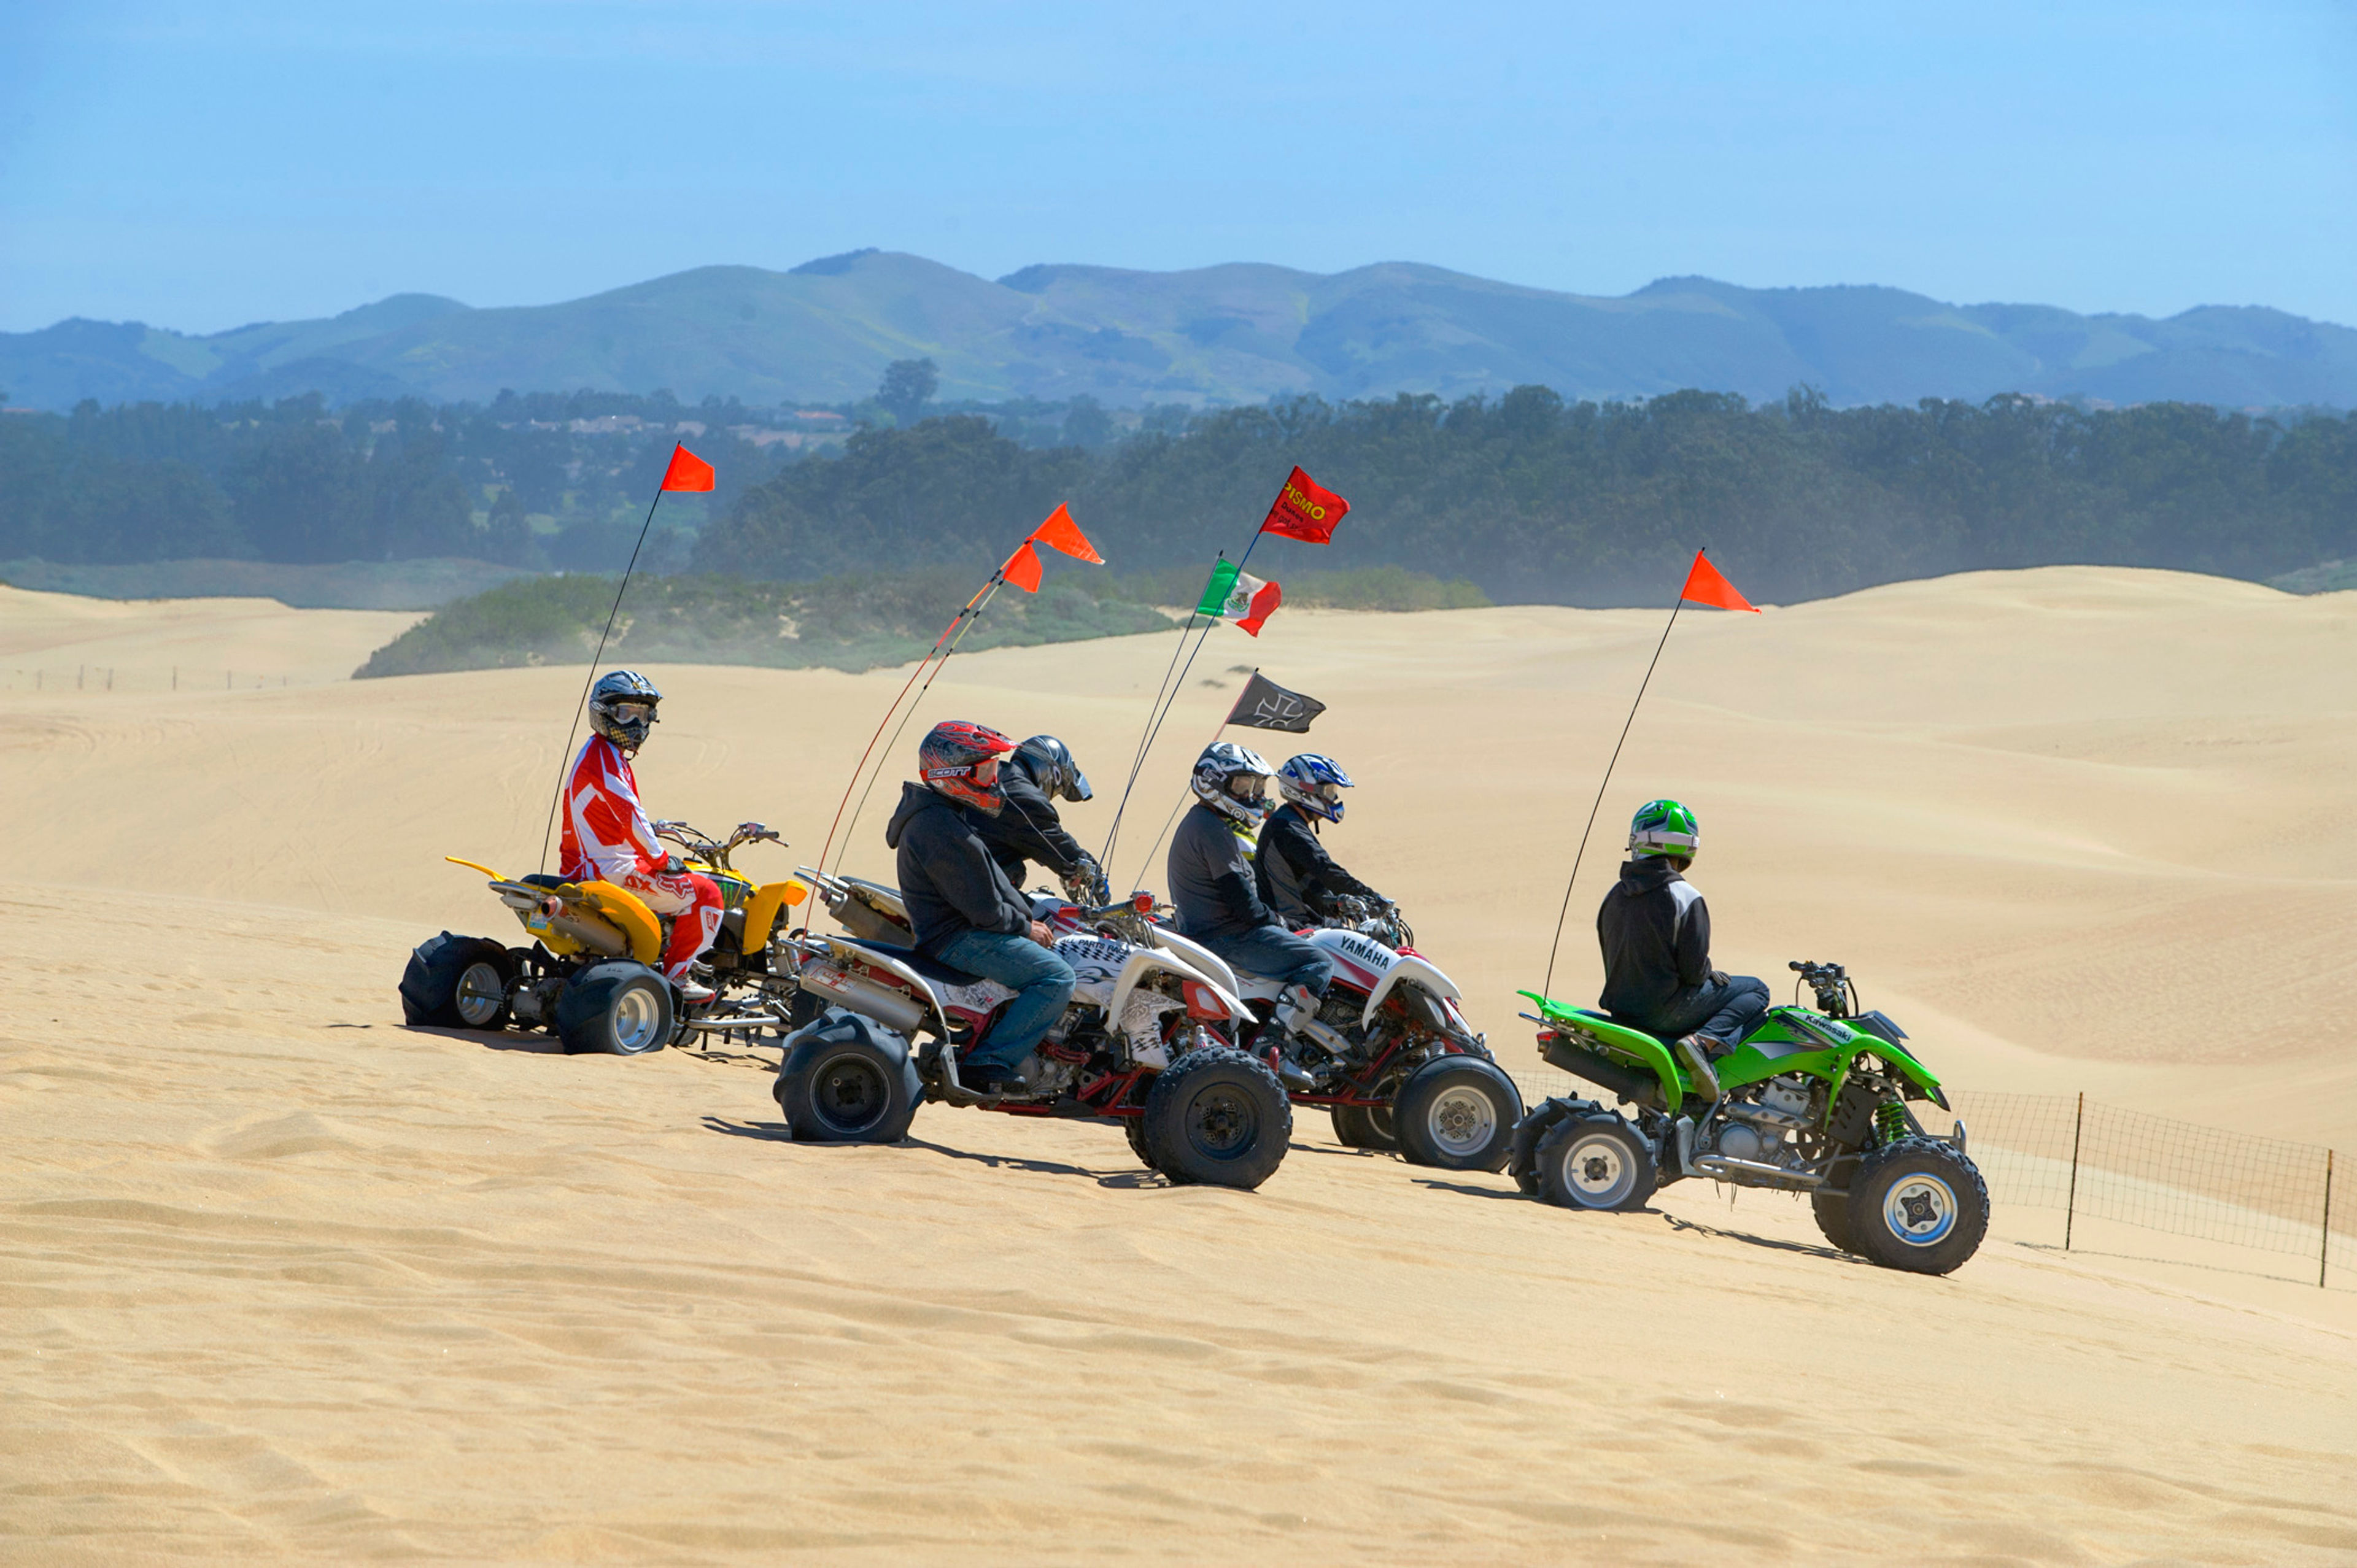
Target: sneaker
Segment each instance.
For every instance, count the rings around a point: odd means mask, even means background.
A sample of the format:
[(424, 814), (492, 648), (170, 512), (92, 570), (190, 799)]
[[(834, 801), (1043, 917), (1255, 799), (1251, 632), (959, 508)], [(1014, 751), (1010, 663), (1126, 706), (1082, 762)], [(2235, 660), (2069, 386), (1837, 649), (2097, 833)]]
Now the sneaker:
[(1028, 1093), (1028, 1086), (1022, 1076), (1020, 1064), (1012, 1067), (995, 1064), (978, 1064), (970, 1061), (960, 1064), (959, 1083), (969, 1092), (996, 1098)]
[(1684, 1057), (1697, 1089), (1715, 1101), (1722, 1097), (1722, 1090), (1709, 1055), (1710, 1042), (1699, 1035), (1689, 1035), (1677, 1041), (1678, 1051)]
[(686, 979), (675, 983), (684, 1003), (690, 1006), (698, 1006), (713, 1002), (719, 995), (716, 991), (692, 979)]

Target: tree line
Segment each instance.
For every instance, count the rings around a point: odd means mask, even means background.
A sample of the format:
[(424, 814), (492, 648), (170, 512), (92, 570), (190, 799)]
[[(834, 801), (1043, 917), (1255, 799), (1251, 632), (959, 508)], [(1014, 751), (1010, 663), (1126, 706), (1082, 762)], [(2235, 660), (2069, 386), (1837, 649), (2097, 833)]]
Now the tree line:
[(1119, 432), (1092, 403), (928, 413), (926, 378), (899, 366), (872, 405), (893, 404), (828, 456), (798, 456), (730, 433), (790, 418), (791, 413), (619, 394), (505, 394), (489, 405), (371, 403), (330, 410), (317, 397), (249, 405), (147, 404), (0, 418), (0, 557), (102, 563), (225, 556), (307, 563), (453, 554), (573, 571), (619, 568), (679, 432), (721, 475), (713, 497), (668, 500), (643, 568), (790, 582), (931, 566), (985, 571), (1059, 501), (1067, 502), (1119, 571), (1186, 574), (1243, 546), (1293, 464), (1351, 499), (1354, 510), (1330, 550), (1273, 540), (1254, 556), (1254, 573), (1391, 566), (1476, 584), (1498, 600), (1599, 604), (1657, 601), (1700, 543), (1754, 596), (1790, 601), (1953, 570), (2074, 563), (2149, 565), (2259, 578), (2357, 553), (2357, 413), (2263, 417), (2180, 403), (2097, 410), (2019, 397), (1838, 409), (1804, 389), (1769, 404), (1694, 391), (1629, 403), (1570, 403), (1537, 386), (1450, 402), (1422, 395), (1334, 403), (1310, 397), (1183, 418), (1167, 410)]
[(1787, 602), (1956, 570), (2079, 563), (2156, 566), (2256, 578), (2357, 553), (2357, 413), (2276, 420), (2179, 403), (2100, 411), (2019, 397), (1838, 409), (1806, 389), (1759, 406), (1732, 394), (1687, 392), (1630, 403), (1568, 403), (1546, 388), (1522, 387), (1498, 398), (1410, 396), (1336, 404), (1311, 398), (1211, 413), (1179, 432), (1146, 431), (1099, 452), (1024, 449), (974, 415), (854, 435), (840, 459), (793, 466), (748, 493), (696, 542), (696, 570), (792, 579), (898, 564), (986, 565), (1060, 499), (1122, 569), (1200, 565), (1242, 547), (1295, 463), (1353, 503), (1332, 552), (1276, 540), (1253, 558), (1279, 578), (1290, 565), (1389, 564), (1478, 584), (1497, 600), (1606, 604), (1662, 599), (1696, 545), (1707, 545), (1750, 592)]

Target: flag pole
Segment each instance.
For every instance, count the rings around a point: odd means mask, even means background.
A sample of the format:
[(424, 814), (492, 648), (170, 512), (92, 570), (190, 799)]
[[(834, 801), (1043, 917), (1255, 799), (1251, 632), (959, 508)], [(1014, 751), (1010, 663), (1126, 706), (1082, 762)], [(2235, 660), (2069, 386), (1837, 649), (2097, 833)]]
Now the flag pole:
[[(957, 651), (963, 638), (979, 620), (997, 589), (1005, 581), (1002, 570), (996, 582), (986, 585), (987, 595), (966, 615), (964, 626), (958, 628), (955, 635), (932, 663), (931, 671), (909, 703), (884, 750), (886, 757), (896, 746), (909, 720), (921, 705), (934, 681), (950, 658)], [(858, 805), (853, 809), (850, 820), (844, 831), (846, 854), (853, 832), (883, 768), (880, 758), (877, 768), (869, 774), (866, 787), (862, 792)], [(840, 870), (840, 857), (835, 869)]]
[[(571, 761), (572, 743), (586, 708), (587, 699), (597, 680), (597, 669), (625, 593), (662, 495), (667, 492), (670, 472), (667, 468), (664, 482), (660, 483), (626, 566), (595, 652), (589, 663), (587, 675), (559, 760), (559, 768), (544, 831), (538, 869), (545, 875), (549, 845)], [(682, 446), (675, 441), (673, 462)]]
[[(1115, 844), (1121, 822), (1130, 793), (1146, 761), (1162, 724), (1166, 720), (1184, 685), (1184, 682), (1211, 631), (1218, 622), (1218, 618), (1206, 618), (1204, 626), (1178, 676), (1177, 682), (1169, 687), (1167, 700), (1161, 700), (1159, 714), (1152, 718), (1136, 758), (1109, 834), (1103, 858), (1109, 859)], [(1267, 528), (1264, 520), (1236, 564), (1239, 576)], [(1219, 560), (1224, 561), (1224, 552), (1220, 552)]]
[(882, 717), (851, 775), (825, 840), (818, 864), (823, 870), (844, 812), (874, 750), (885, 729), (917, 681), (954, 633), (961, 633), (962, 627), (979, 615), (981, 604), (1005, 578), (1003, 566), (968, 600), (920, 661)]
[[(1652, 673), (1684, 601), (1684, 588), (1683, 585), (1669, 617), (1608, 764), (1576, 852), (1551, 946), (1545, 979), (1543, 983), (1542, 994), (1552, 997), (1552, 978), (1577, 874), (1610, 778)], [(1696, 553), (1698, 560), (1707, 551)]]

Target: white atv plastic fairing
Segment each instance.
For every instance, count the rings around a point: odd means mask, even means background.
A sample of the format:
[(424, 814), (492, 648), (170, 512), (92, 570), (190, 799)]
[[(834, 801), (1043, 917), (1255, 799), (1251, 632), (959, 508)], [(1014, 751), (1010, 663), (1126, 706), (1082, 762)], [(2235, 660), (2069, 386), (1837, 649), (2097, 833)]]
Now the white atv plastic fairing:
[(1326, 926), (1308, 932), (1308, 940), (1323, 950), (1335, 964), (1335, 978), (1361, 991), (1372, 994), (1399, 963), (1405, 961), (1399, 953), (1361, 932)]
[(1222, 960), (1200, 944), (1177, 933), (1166, 926), (1155, 925), (1150, 929), (1159, 948), (1176, 955), (1185, 963), (1220, 986), (1232, 997), (1248, 993), (1237, 972)]
[(1361, 1024), (1362, 1029), (1371, 1026), (1375, 1015), (1390, 993), (1403, 983), (1416, 985), (1445, 1004), (1453, 1004), (1461, 999), (1461, 992), (1449, 978), (1423, 958), (1407, 955), (1395, 955), (1396, 960), (1372, 993), (1362, 1014)]

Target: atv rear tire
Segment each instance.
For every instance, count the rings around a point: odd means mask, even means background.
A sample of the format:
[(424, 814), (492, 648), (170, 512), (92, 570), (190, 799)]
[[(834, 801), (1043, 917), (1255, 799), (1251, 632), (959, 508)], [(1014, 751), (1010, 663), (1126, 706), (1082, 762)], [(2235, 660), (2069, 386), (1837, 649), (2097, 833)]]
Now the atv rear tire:
[(1811, 1203), (1815, 1222), (1827, 1242), (1843, 1252), (1860, 1256), (1862, 1252), (1850, 1226), (1847, 1194), (1820, 1192), (1811, 1194)]
[(1519, 1090), (1510, 1077), (1491, 1060), (1469, 1055), (1441, 1057), (1425, 1064), (1409, 1077), (1395, 1100), (1394, 1122), (1402, 1153), (1411, 1164), (1448, 1170), (1501, 1171), (1512, 1156), (1513, 1133), (1523, 1112)]
[(1345, 1146), (1383, 1152), (1396, 1151), (1395, 1119), (1392, 1108), (1343, 1105), (1330, 1108), (1335, 1139)]
[(1541, 1191), (1535, 1160), (1536, 1146), (1542, 1136), (1566, 1117), (1583, 1114), (1599, 1109), (1589, 1102), (1574, 1102), (1558, 1097), (1549, 1099), (1525, 1115), (1512, 1131), (1508, 1168), (1523, 1195), (1536, 1197)]
[(405, 1021), (409, 1024), (487, 1030), (501, 1029), (509, 1022), (508, 990), (518, 970), (510, 950), (490, 940), (457, 936), (446, 930), (419, 946), (411, 955), (399, 987)]
[(559, 995), (556, 1010), (557, 1033), (565, 1054), (638, 1055), (659, 1050), (671, 1041), (674, 1022), (672, 988), (660, 972), (636, 962), (619, 961), (594, 965), (569, 980)]
[(1566, 1208), (1630, 1212), (1642, 1208), (1656, 1189), (1659, 1174), (1651, 1144), (1620, 1116), (1606, 1112), (1564, 1118), (1539, 1138), (1534, 1158), (1543, 1198)]
[(1973, 1256), (1985, 1236), (1991, 1207), (1985, 1184), (1974, 1164), (1949, 1143), (1924, 1136), (1909, 1136), (1870, 1151), (1862, 1157), (1849, 1185), (1846, 1219), (1858, 1253), (1876, 1264), (1909, 1272), (1944, 1275)]
[(1128, 1144), (1135, 1156), (1150, 1170), (1157, 1168), (1146, 1141), (1143, 1117), (1122, 1118), (1122, 1126)]
[(773, 1090), (794, 1142), (822, 1144), (893, 1144), (904, 1138), (923, 1099), (923, 1085), (915, 1063), (903, 1045), (860, 1015), (839, 1012), (790, 1037)]
[(1215, 1185), (1248, 1190), (1255, 1188), (1275, 1171), (1288, 1149), (1292, 1123), (1290, 1104), (1277, 1078), (1265, 1063), (1241, 1050), (1215, 1046), (1188, 1052), (1157, 1076), (1148, 1093), (1141, 1132), (1149, 1163), (1175, 1185)]

